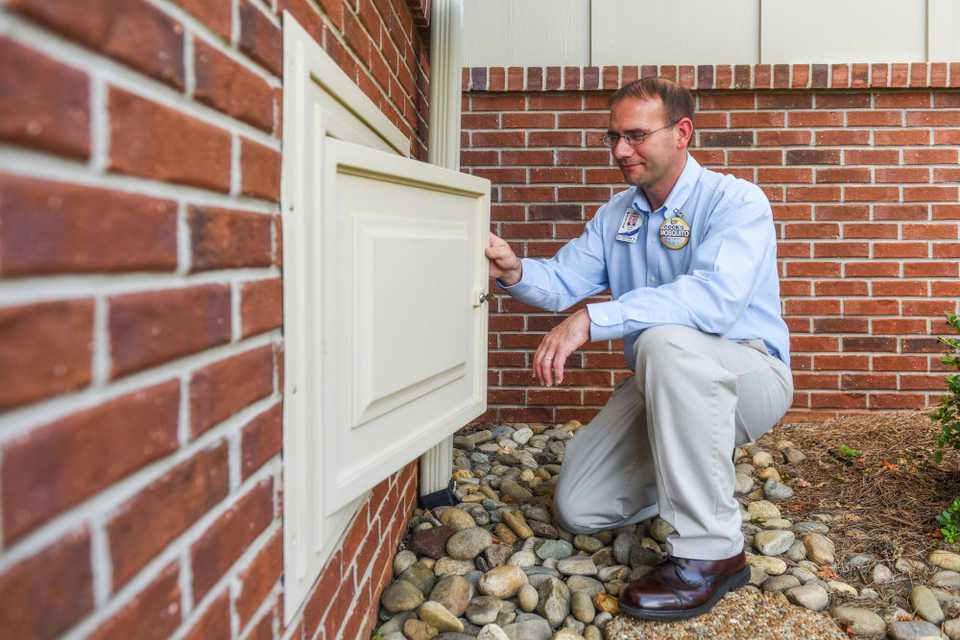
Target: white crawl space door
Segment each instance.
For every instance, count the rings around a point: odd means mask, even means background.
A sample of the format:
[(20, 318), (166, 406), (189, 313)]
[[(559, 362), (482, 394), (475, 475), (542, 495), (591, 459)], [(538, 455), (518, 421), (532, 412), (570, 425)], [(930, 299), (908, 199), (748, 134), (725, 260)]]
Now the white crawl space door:
[(487, 310), (481, 299), (489, 278), (483, 250), (489, 225), (490, 182), (408, 158), (409, 142), (289, 15), (284, 13), (284, 114), (282, 183), (284, 328), (285, 351), (283, 441), (285, 617), (292, 620), (354, 513), (372, 487), (485, 411)]

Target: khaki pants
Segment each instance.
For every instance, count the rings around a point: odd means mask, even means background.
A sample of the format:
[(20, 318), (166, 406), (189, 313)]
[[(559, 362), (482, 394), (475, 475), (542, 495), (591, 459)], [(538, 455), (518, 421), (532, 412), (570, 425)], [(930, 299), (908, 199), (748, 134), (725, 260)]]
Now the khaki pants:
[(568, 443), (555, 494), (554, 512), (560, 524), (570, 532), (587, 534), (628, 525), (659, 515), (677, 530), (666, 541), (675, 557), (720, 560), (738, 554), (743, 547), (740, 508), (734, 496), (735, 478), (733, 449), (762, 435), (780, 420), (792, 403), (793, 387), (791, 369), (767, 352), (760, 340), (740, 343), (680, 325), (658, 325), (642, 332), (636, 343), (636, 374), (620, 383), (601, 412)]

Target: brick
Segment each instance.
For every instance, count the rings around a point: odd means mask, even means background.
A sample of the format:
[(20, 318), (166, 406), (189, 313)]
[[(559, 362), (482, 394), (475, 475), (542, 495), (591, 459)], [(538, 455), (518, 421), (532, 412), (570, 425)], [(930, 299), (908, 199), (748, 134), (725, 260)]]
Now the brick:
[(844, 165), (882, 165), (899, 164), (899, 152), (895, 150), (874, 150), (844, 150)]
[(906, 168), (879, 168), (874, 171), (875, 175), (875, 179), (877, 183), (925, 183), (929, 182), (930, 176), (930, 170), (927, 168), (904, 167)]
[(13, 143), (80, 159), (89, 158), (91, 148), (89, 79), (85, 73), (52, 59), (4, 37), (0, 37), (0, 94), (5, 98), (0, 103), (0, 139)]
[(871, 110), (869, 111), (851, 111), (847, 113), (847, 126), (853, 127), (860, 126), (872, 127), (903, 126), (903, 111), (895, 111)]
[[(764, 111), (760, 112), (736, 112), (730, 113), (730, 126), (733, 128), (774, 128), (783, 127), (785, 123), (785, 112), (777, 111)], [(702, 129), (703, 125), (701, 122), (700, 126)]]
[(470, 111), (491, 111), (498, 112), (514, 110), (524, 110), (526, 105), (526, 97), (522, 95), (496, 95), (498, 94), (484, 95), (470, 95)]
[(886, 239), (897, 239), (899, 235), (899, 227), (895, 224), (888, 224), (867, 223), (863, 224), (848, 224), (843, 226), (843, 238), (863, 238)]
[(481, 131), (471, 133), (471, 147), (523, 147), (525, 143), (524, 140), (524, 132), (520, 131)]
[(874, 409), (920, 409), (926, 407), (925, 397), (921, 394), (891, 394), (870, 394), (869, 408)]
[(241, 284), (240, 294), (241, 334), (244, 338), (282, 326), (283, 318), (282, 295), (282, 286), (279, 278), (249, 282)]
[(157, 79), (177, 89), (183, 89), (185, 85), (185, 74), (183, 54), (183, 26), (144, 0), (91, 0), (82, 3), (65, 0), (8, 0), (7, 7), (24, 14), (40, 23), (57, 31), (66, 37)]
[(824, 186), (808, 187), (797, 186), (788, 188), (786, 193), (788, 202), (837, 202), (841, 201), (840, 192), (840, 187), (828, 187)]
[(930, 144), (930, 131), (925, 129), (885, 129), (876, 131), (874, 137), (874, 144), (878, 146), (899, 146), (926, 145)]
[(843, 113), (835, 111), (798, 111), (788, 113), (788, 121), (787, 126), (792, 127), (818, 127), (843, 126)]
[(530, 131), (527, 136), (527, 147), (577, 147), (582, 146), (582, 134), (578, 131)]
[(68, 533), (36, 553), (6, 568), (0, 575), (0, 596), (5, 604), (0, 609), (0, 627), (20, 638), (52, 639), (58, 637), (93, 610), (94, 602), (90, 539), (89, 533), (85, 528)]
[(903, 149), (903, 164), (956, 164), (958, 157), (958, 149)]
[(865, 300), (853, 299), (843, 300), (843, 307), (844, 315), (898, 315), (900, 308), (900, 301), (893, 299), (871, 299)]
[(840, 164), (840, 150), (803, 149), (801, 150), (786, 150), (786, 163), (790, 165), (827, 164)]
[(904, 224), (902, 230), (902, 239), (907, 240), (955, 240), (958, 236), (958, 225), (954, 224), (937, 224), (928, 223), (924, 224)]
[(848, 202), (895, 202), (900, 200), (900, 191), (898, 187), (883, 187), (879, 186), (875, 187), (865, 186), (845, 186), (843, 190), (843, 199)]
[(90, 637), (95, 640), (105, 640), (115, 638), (169, 637), (181, 622), (181, 594), (179, 586), (179, 564), (175, 562), (167, 566), (156, 579), (135, 596), (132, 600), (99, 627)]
[[(825, 183), (870, 183), (871, 179), (870, 170), (866, 168), (829, 168), (829, 169), (816, 169), (816, 181), (818, 184)], [(839, 162), (839, 152), (837, 152), (838, 164)], [(788, 163), (789, 161), (789, 155), (790, 151), (788, 151)]]
[(272, 260), (271, 217), (261, 214), (209, 207), (191, 206), (188, 211), (188, 217), (192, 246), (191, 272), (195, 272), (216, 269), (243, 267), (264, 267), (270, 265)]
[(214, 363), (194, 373), (190, 381), (190, 402), (191, 432), (194, 438), (252, 403), (273, 393), (274, 362), (272, 346), (266, 345)]
[(805, 92), (788, 92), (784, 93), (757, 93), (757, 106), (761, 109), (809, 109), (813, 108), (813, 95)]
[(334, 638), (345, 625), (347, 613), (357, 597), (354, 587), (355, 580), (353, 571), (351, 567), (330, 602), (323, 623), (323, 630), (328, 638)]
[(231, 637), (230, 622), (230, 602), (228, 589), (208, 605), (200, 617), (186, 633), (183, 640), (203, 640), (217, 638), (227, 638)]
[(898, 204), (894, 205), (878, 205), (874, 206), (874, 218), (877, 220), (924, 220), (928, 219), (928, 208), (926, 205), (904, 204)]
[(929, 250), (926, 242), (922, 242), (906, 243), (908, 242), (882, 243), (877, 242), (873, 246), (874, 258), (900, 258), (907, 257), (924, 258), (929, 257)]
[(841, 389), (846, 390), (864, 390), (887, 389), (897, 389), (897, 376), (892, 374), (843, 374), (841, 377)]
[(729, 110), (735, 109), (739, 110), (756, 108), (756, 95), (752, 93), (713, 93), (711, 94), (699, 94), (699, 109), (706, 110), (716, 109)]
[(821, 130), (815, 132), (815, 144), (818, 146), (841, 146), (868, 145), (870, 141), (870, 132), (866, 130)]
[(279, 403), (253, 418), (243, 427), (241, 439), (241, 475), (244, 480), (269, 460), (281, 452), (282, 440), (282, 405)]
[(200, 451), (191, 458), (175, 467), (128, 500), (111, 517), (107, 525), (113, 569), (113, 587), (118, 589), (127, 582), (152, 558), (227, 495), (229, 487), (227, 443), (222, 442), (215, 447)]
[(805, 130), (778, 130), (776, 131), (758, 131), (756, 145), (759, 146), (787, 146), (810, 145), (812, 137), (812, 132)]
[(199, 101), (236, 118), (268, 132), (273, 130), (273, 97), (270, 87), (263, 79), (212, 47), (199, 40), (195, 40), (194, 62), (196, 79), (194, 97)]
[(868, 356), (860, 355), (819, 355), (814, 357), (814, 366), (816, 370), (867, 370), (869, 361)]
[(867, 333), (869, 329), (869, 323), (867, 319), (863, 318), (817, 318), (813, 320), (813, 328), (815, 333)]
[(904, 187), (903, 201), (907, 202), (956, 202), (958, 199), (958, 187)]
[(733, 165), (783, 165), (783, 152), (780, 150), (732, 150), (728, 152), (728, 164)]
[(530, 95), (528, 98), (528, 104), (527, 108), (532, 111), (579, 111), (583, 107), (581, 95), (574, 94), (552, 94)]
[(704, 147), (748, 147), (753, 145), (754, 139), (752, 131), (707, 132), (705, 131), (700, 133), (700, 144)]
[(118, 88), (110, 88), (108, 98), (110, 129), (109, 170), (122, 173), (227, 192), (230, 186), (231, 141), (228, 132)]
[(139, 270), (143, 271), (172, 270), (177, 267), (176, 204), (172, 201), (104, 189), (10, 175), (0, 174), (0, 274), (11, 275)]
[(111, 377), (115, 378), (185, 355), (228, 342), (231, 336), (230, 293), (228, 286), (211, 284), (184, 288), (119, 295), (109, 298), (109, 314), (110, 352), (112, 359)]
[(236, 600), (236, 608), (240, 621), (240, 627), (244, 628), (251, 619), (256, 611), (281, 577), (283, 552), (281, 535), (277, 532), (252, 561), (248, 567), (240, 572), (238, 578), (242, 585), (241, 591)]
[[(504, 113), (501, 116), (503, 129), (519, 128), (523, 129), (532, 128), (546, 128), (551, 129), (555, 127), (557, 116), (551, 113)], [(563, 114), (566, 115), (579, 115), (577, 114)]]
[(263, 532), (273, 519), (273, 479), (268, 478), (257, 485), (241, 498), (212, 524), (207, 530), (191, 547), (190, 553), (193, 572), (193, 591), (195, 599), (200, 600), (209, 590), (229, 569), (251, 543)]
[(94, 305), (92, 300), (76, 299), (0, 308), (0, 371), (17, 372), (16, 376), (7, 376), (4, 384), (0, 386), (0, 410), (88, 386), (92, 376), (93, 317)]
[(279, 152), (246, 139), (241, 139), (241, 147), (240, 158), (242, 182), (241, 189), (241, 194), (276, 202), (280, 202), (281, 158)]
[(58, 514), (151, 462), (176, 450), (179, 445), (177, 435), (179, 404), (179, 381), (173, 380), (131, 393), (41, 427), (7, 444), (3, 449), (2, 488), (4, 539), (8, 544)]

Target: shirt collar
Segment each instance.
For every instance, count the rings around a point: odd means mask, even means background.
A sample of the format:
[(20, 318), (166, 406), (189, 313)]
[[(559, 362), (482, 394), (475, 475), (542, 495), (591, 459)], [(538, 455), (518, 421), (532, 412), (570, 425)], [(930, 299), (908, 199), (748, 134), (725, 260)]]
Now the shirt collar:
[[(668, 212), (680, 208), (685, 204), (702, 173), (702, 167), (688, 151), (686, 158), (685, 166), (663, 205)], [(651, 207), (644, 193), (640, 188), (634, 187), (633, 205), (642, 212), (651, 213)]]

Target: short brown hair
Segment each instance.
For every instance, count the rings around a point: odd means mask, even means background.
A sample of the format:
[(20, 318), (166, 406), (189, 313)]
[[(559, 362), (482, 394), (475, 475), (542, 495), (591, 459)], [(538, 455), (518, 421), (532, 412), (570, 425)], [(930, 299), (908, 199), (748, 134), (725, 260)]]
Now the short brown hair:
[(677, 83), (663, 77), (647, 77), (626, 84), (614, 93), (610, 98), (609, 104), (611, 108), (619, 102), (626, 98), (649, 99), (659, 97), (662, 101), (668, 122), (674, 123), (685, 117), (692, 120), (694, 115), (694, 100), (689, 90)]

